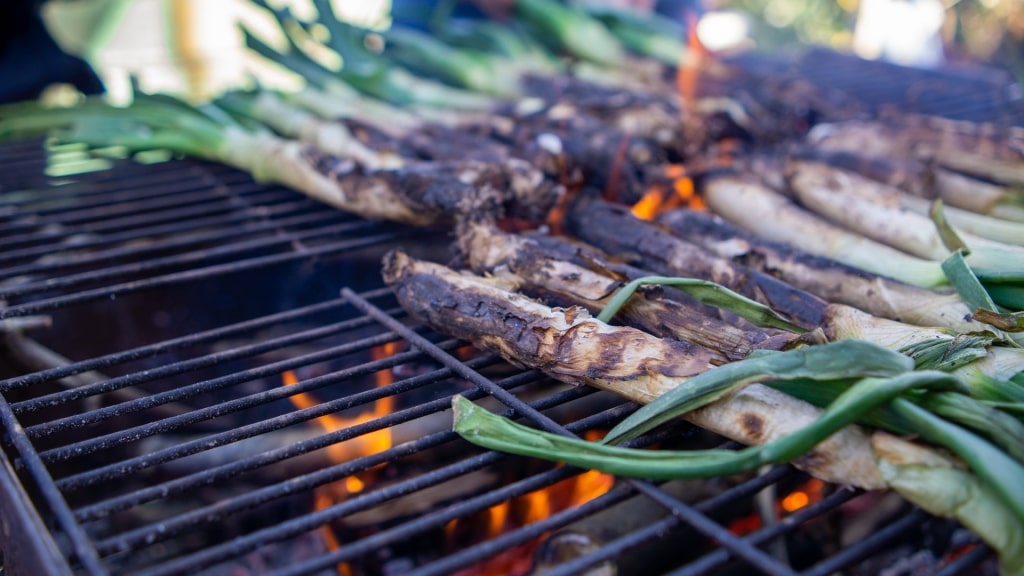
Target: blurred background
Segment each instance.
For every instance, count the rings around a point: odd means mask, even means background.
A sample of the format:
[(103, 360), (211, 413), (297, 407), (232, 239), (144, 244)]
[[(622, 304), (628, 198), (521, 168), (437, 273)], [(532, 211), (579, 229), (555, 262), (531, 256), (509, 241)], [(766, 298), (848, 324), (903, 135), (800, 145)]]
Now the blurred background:
[[(700, 41), (712, 51), (791, 51), (814, 45), (914, 67), (985, 65), (1006, 68), (1019, 79), (1024, 78), (1024, 3), (1020, 0), (839, 0), (812, 2), (797, 0), (697, 0), (685, 3)], [(274, 23), (263, 10), (244, 0), (39, 0), (30, 3), (59, 48), (89, 63), (114, 101), (129, 98), (132, 79), (144, 90), (176, 93), (197, 100), (256, 79), (265, 85), (286, 88), (302, 81), (284, 71), (273, 67), (244, 51), (236, 23), (241, 22), (279, 46), (282, 41)], [(391, 0), (333, 0), (338, 16), (368, 27), (388, 27), (390, 20)], [(289, 6), (299, 15), (313, 11), (308, 0), (281, 0), (272, 4)], [(654, 2), (632, 1), (640, 9), (651, 9)], [(11, 39), (1, 57), (14, 58)], [(24, 0), (4, 0), (8, 11)]]

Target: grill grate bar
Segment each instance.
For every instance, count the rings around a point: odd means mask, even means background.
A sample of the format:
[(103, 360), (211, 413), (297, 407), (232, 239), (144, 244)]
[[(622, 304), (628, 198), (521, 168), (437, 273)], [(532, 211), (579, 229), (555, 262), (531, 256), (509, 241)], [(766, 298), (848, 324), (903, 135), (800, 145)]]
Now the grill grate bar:
[[(523, 406), (523, 402), (503, 389), (492, 391), (496, 386), (485, 377), (466, 367), (457, 359), (447, 354), (421, 336), (415, 333), (349, 289), (344, 287), (341, 294), (353, 303), (356, 307), (408, 340), (412, 344), (476, 385), (486, 390), (515, 411), (532, 421), (538, 427), (557, 434), (569, 435), (567, 430), (537, 411)], [(699, 531), (721, 542), (756, 568), (767, 574), (790, 575), (796, 573), (779, 563), (762, 551), (743, 541), (724, 528), (684, 503), (677, 500), (648, 482), (632, 479), (628, 479), (632, 486), (668, 509), (675, 515), (682, 518)]]
[[(135, 230), (153, 226), (170, 225), (183, 226), (183, 223), (196, 219), (208, 217), (212, 214), (228, 214), (243, 208), (254, 208), (255, 204), (240, 204), (236, 202), (222, 202), (210, 205), (204, 204), (170, 210), (162, 210), (150, 214), (134, 215), (101, 222), (79, 229), (60, 229), (55, 227), (31, 234), (21, 234), (6, 242), (0, 242), (7, 251), (13, 246), (21, 246), (29, 248), (60, 238), (110, 233), (117, 233), (127, 230)], [(263, 204), (271, 205), (289, 201), (285, 194), (278, 194), (273, 191), (261, 191), (266, 195), (253, 198)]]
[[(29, 187), (6, 193), (0, 201), (0, 207), (22, 207), (46, 205), (59, 202), (63, 200), (96, 197), (105, 197), (109, 194), (134, 189), (138, 190), (150, 185), (171, 182), (179, 182), (190, 177), (218, 177), (237, 171), (229, 168), (213, 171), (208, 168), (226, 168), (220, 165), (211, 164), (197, 172), (198, 162), (193, 162), (188, 168), (189, 174), (182, 176), (182, 163), (172, 162), (149, 164), (140, 164), (133, 162), (118, 163), (117, 169), (92, 172), (80, 180), (69, 178), (48, 179), (35, 188)], [(35, 164), (32, 176), (40, 176), (46, 164), (45, 160)], [(38, 145), (28, 153), (40, 158)], [(46, 197), (41, 199), (37, 193), (45, 189)], [(5, 162), (9, 157), (5, 149), (4, 154)]]
[[(347, 500), (335, 505), (204, 549), (187, 556), (182, 556), (141, 572), (141, 574), (173, 574), (208, 566), (253, 550), (269, 543), (293, 537), (350, 514), (363, 510), (401, 495), (417, 491), (486, 467), (505, 459), (506, 455), (494, 452), (488, 452), (449, 465), (437, 468), (423, 474)], [(308, 490), (366, 469), (349, 463), (335, 465), (281, 484), (254, 491), (209, 507), (208, 515), (227, 507), (235, 508), (244, 504), (251, 505), (291, 494), (298, 490)], [(394, 461), (404, 453), (410, 454), (420, 450), (419, 444), (430, 441), (432, 445), (458, 440), (458, 435), (451, 431), (443, 431), (397, 447), (359, 459), (367, 467), (377, 463)], [(586, 395), (588, 391), (571, 389), (540, 399), (532, 405), (538, 409), (545, 409)], [(528, 372), (499, 381), (498, 385), (508, 389), (537, 379), (539, 374)], [(149, 532), (150, 537), (159, 537), (161, 528), (180, 520), (176, 519), (162, 522)], [(179, 518), (189, 517), (193, 521), (209, 520), (198, 509)]]
[(164, 257), (151, 258), (118, 266), (112, 266), (70, 275), (21, 284), (7, 289), (0, 288), (0, 298), (10, 298), (76, 287), (80, 285), (114, 280), (118, 278), (144, 274), (191, 265), (218, 261), (234, 257), (241, 257), (247, 253), (277, 248), (290, 248), (295, 244), (338, 233), (351, 233), (380, 227), (376, 223), (360, 220), (353, 220), (315, 229), (260, 237), (235, 242), (225, 245), (195, 250)]
[[(433, 383), (444, 376), (436, 372), (432, 372), (326, 402), (322, 402), (311, 408), (296, 410), (280, 416), (261, 421), (170, 448), (129, 459), (58, 480), (58, 486), (66, 491), (102, 481), (125, 476), (151, 466), (267, 432), (336, 412), (359, 406)], [(299, 394), (340, 382), (352, 377), (351, 373), (337, 373), (302, 381), (306, 386), (299, 388), (297, 384), (279, 388)], [(384, 363), (388, 358), (359, 366), (367, 373), (392, 367), (399, 363)], [(400, 421), (395, 412), (371, 422), (375, 424), (385, 425), (392, 421)], [(495, 358), (485, 358), (474, 363), (486, 367), (494, 362)], [(255, 395), (235, 401), (245, 400)]]
[[(372, 322), (367, 317), (363, 316), (324, 326), (223, 351), (216, 352), (187, 360), (165, 364), (160, 367), (42, 396), (14, 404), (13, 409), (17, 415), (65, 404), (91, 396), (211, 366), (322, 338), (345, 331), (365, 326)], [(83, 421), (81, 415), (77, 415), (29, 427), (29, 435), (33, 437), (45, 436), (60, 430), (92, 423)], [(131, 404), (122, 408), (131, 408)], [(138, 411), (144, 408), (129, 411)]]
[[(314, 390), (339, 380), (368, 374), (380, 369), (422, 358), (419, 352), (406, 352), (285, 387), (276, 387), (226, 402), (96, 437), (42, 452), (39, 456), (48, 462), (61, 461), (132, 442), (158, 434), (164, 433), (238, 411)], [(392, 332), (360, 339), (320, 351), (280, 361), (180, 388), (93, 411), (89, 414), (108, 418), (160, 404), (192, 397), (200, 393), (270, 376), (278, 376), (284, 371), (330, 359), (346, 354), (385, 344), (396, 339)], [(444, 346), (454, 346), (458, 341), (447, 341)]]
[[(439, 399), (396, 412), (372, 421), (322, 435), (314, 439), (267, 452), (242, 461), (232, 462), (154, 486), (79, 508), (74, 512), (80, 521), (96, 520), (136, 505), (211, 483), (296, 456), (385, 427), (411, 421), (424, 416), (442, 411), (448, 407), (448, 399)], [(298, 417), (296, 412), (183, 444), (147, 455), (144, 465), (140, 464), (139, 468), (153, 465), (254, 436), (267, 431), (279, 429), (292, 424), (310, 420), (323, 411), (307, 409)], [(412, 387), (433, 383), (437, 379), (450, 377), (450, 371), (443, 369), (413, 378), (429, 380)], [(484, 366), (494, 363), (495, 357), (482, 357), (470, 361), (473, 365)], [(481, 397), (483, 393), (473, 392), (474, 397)]]
[[(52, 258), (45, 262), (34, 262), (1, 270), (7, 276), (35, 274), (99, 264), (120, 259), (143, 256), (156, 252), (223, 241), (234, 241), (246, 236), (267, 232), (271, 232), (288, 227), (303, 227), (329, 224), (343, 215), (338, 212), (314, 211), (275, 221), (269, 220), (247, 222), (242, 229), (232, 229), (222, 228), (205, 232), (182, 234), (183, 230), (175, 230), (181, 237), (163, 239), (158, 242), (142, 245), (132, 245), (130, 240), (124, 245), (101, 251), (93, 251), (87, 254), (77, 254), (63, 258)], [(152, 237), (152, 233), (135, 235), (135, 239), (147, 239)], [(250, 216), (240, 214), (234, 219), (245, 221)], [(81, 250), (81, 245), (68, 246), (74, 251)], [(186, 230), (201, 230), (201, 228), (189, 225)], [(51, 246), (44, 252), (49, 255), (55, 252)]]
[[(14, 250), (9, 250), (0, 255), (0, 263), (12, 262), (47, 255), (54, 251), (69, 250), (81, 250), (132, 242), (150, 237), (177, 234), (185, 234), (213, 227), (228, 226), (250, 220), (255, 217), (261, 220), (278, 216), (292, 211), (297, 212), (302, 209), (318, 209), (319, 207), (304, 199), (265, 206), (254, 207), (248, 210), (237, 210), (221, 215), (200, 217), (121, 232), (106, 234), (101, 236), (89, 235), (74, 237), (70, 242), (64, 234), (56, 238), (57, 242)], [(341, 216), (336, 210), (333, 214)]]
[(842, 550), (804, 572), (800, 576), (827, 576), (834, 573), (843, 566), (849, 565), (868, 557), (871, 553), (881, 548), (890, 541), (898, 537), (903, 533), (915, 527), (928, 518), (927, 514), (920, 510), (915, 508), (902, 517), (861, 540), (856, 545)]
[[(265, 328), (274, 324), (288, 322), (323, 313), (349, 305), (345, 299), (335, 299), (218, 328), (189, 335), (94, 358), (22, 376), (0, 381), (0, 392), (20, 389), (88, 371), (146, 358), (173, 351), (203, 344), (222, 338), (230, 337)], [(368, 298), (374, 298), (391, 293), (389, 288), (381, 288), (363, 294)]]
[[(860, 495), (860, 493), (852, 490), (840, 490), (829, 495), (820, 501), (807, 506), (788, 516), (783, 520), (771, 526), (764, 528), (744, 537), (754, 545), (760, 545), (794, 530), (805, 521), (824, 514), (838, 507), (844, 503)], [(691, 576), (710, 573), (714, 569), (719, 568), (730, 559), (729, 553), (724, 549), (719, 549), (689, 565), (671, 573), (671, 576)]]
[[(449, 430), (436, 433), (354, 460), (338, 464), (273, 485), (269, 486), (195, 510), (161, 522), (156, 526), (145, 526), (99, 542), (97, 547), (105, 553), (154, 542), (169, 534), (196, 527), (200, 524), (213, 521), (230, 514), (329, 483), (384, 463), (459, 439), (455, 433)], [(351, 498), (341, 504), (349, 507), (333, 518), (365, 510), (398, 495), (416, 491), (473, 471), (498, 461), (502, 455), (494, 454), (494, 459), (483, 463), (455, 463), (444, 469), (443, 473), (438, 469), (401, 483), (402, 490), (396, 493), (388, 492), (398, 484)], [(540, 380), (538, 374), (524, 373), (501, 381), (502, 386), (512, 388)], [(545, 399), (538, 404), (555, 405), (586, 395), (572, 389)], [(290, 537), (305, 531), (299, 530), (285, 535), (268, 534), (265, 541), (256, 540), (255, 546)], [(434, 412), (447, 408), (451, 399), (443, 398), (429, 404)], [(262, 458), (281, 460), (276, 456), (291, 447), (265, 453)], [(337, 431), (317, 438), (329, 438), (332, 444), (345, 431)], [(232, 543), (224, 543), (220, 547), (231, 547)], [(254, 548), (248, 548), (237, 554), (246, 552)], [(474, 394), (483, 395), (478, 390)]]
[[(669, 516), (642, 529), (631, 532), (610, 542), (603, 542), (599, 549), (545, 570), (545, 576), (573, 576), (581, 574), (603, 562), (611, 560), (632, 548), (659, 536), (679, 525), (681, 518)], [(702, 501), (696, 507), (700, 512), (708, 513), (729, 502), (748, 497), (760, 491), (765, 487), (775, 483), (792, 473), (792, 469), (785, 465), (778, 465), (766, 472), (746, 482), (728, 489), (713, 497)]]
[(108, 573), (103, 568), (96, 550), (81, 525), (76, 522), (73, 514), (42, 461), (33, 449), (30, 441), (18, 424), (17, 420), (5, 398), (0, 395), (0, 427), (6, 431), (7, 438), (20, 457), (22, 467), (31, 474), (36, 483), (36, 488), (56, 519), (56, 523), (70, 540), (71, 548), (87, 573), (93, 576), (104, 576)]
[(994, 552), (988, 545), (982, 544), (976, 544), (974, 548), (950, 562), (935, 574), (935, 576), (952, 576), (965, 573), (970, 568), (993, 556)]
[(185, 282), (205, 279), (219, 275), (256, 269), (306, 259), (351, 251), (358, 248), (376, 245), (423, 233), (419, 231), (404, 229), (397, 230), (392, 227), (388, 232), (311, 247), (293, 247), (293, 251), (204, 267), (121, 283), (101, 288), (85, 290), (78, 292), (39, 300), (0, 309), (0, 319), (33, 314), (47, 311), (74, 304), (84, 303), (113, 297), (146, 289), (161, 288)]
[[(264, 191), (265, 187), (260, 186), (238, 173), (227, 175), (224, 182), (218, 183), (208, 177), (193, 179), (183, 179), (180, 174), (168, 173), (165, 182), (163, 178), (156, 181), (150, 178), (130, 186), (124, 186), (122, 190), (110, 189), (89, 195), (83, 195), (74, 186), (63, 190), (63, 197), (47, 193), (41, 201), (33, 202), (27, 199), (19, 207), (32, 210), (33, 222), (55, 225), (81, 224), (110, 219), (129, 213), (153, 211), (172, 206), (182, 206), (201, 202), (230, 200), (233, 196)], [(74, 202), (62, 202), (65, 198)]]
[(239, 206), (241, 194), (253, 196), (252, 200), (264, 202), (287, 197), (282, 189), (272, 190), (252, 184), (249, 190), (240, 189), (236, 195), (226, 190), (219, 191), (215, 188), (207, 188), (179, 199), (178, 197), (165, 198), (140, 205), (138, 210), (130, 210), (135, 207), (128, 202), (117, 208), (83, 210), (81, 214), (67, 214), (65, 218), (31, 219), (20, 223), (16, 222), (9, 226), (7, 231), (10, 235), (6, 240), (0, 241), (0, 247), (7, 249), (74, 234), (98, 233), (136, 228), (156, 223), (181, 221), (188, 217), (207, 215), (217, 209), (224, 210)]

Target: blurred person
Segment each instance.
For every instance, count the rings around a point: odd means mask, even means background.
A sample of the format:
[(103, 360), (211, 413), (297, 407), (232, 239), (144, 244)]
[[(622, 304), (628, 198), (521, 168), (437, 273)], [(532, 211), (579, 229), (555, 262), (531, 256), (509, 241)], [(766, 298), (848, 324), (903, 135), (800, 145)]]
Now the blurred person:
[(37, 98), (48, 86), (58, 83), (70, 84), (86, 95), (101, 94), (104, 90), (103, 83), (89, 64), (84, 60), (61, 49), (49, 32), (41, 16), (43, 0), (0, 0), (0, 84), (0, 102), (11, 102)]
[(862, 0), (858, 9), (853, 46), (855, 52), (863, 58), (880, 59), (900, 65), (927, 68), (939, 66), (945, 60), (941, 32), (945, 16), (945, 8), (939, 0)]

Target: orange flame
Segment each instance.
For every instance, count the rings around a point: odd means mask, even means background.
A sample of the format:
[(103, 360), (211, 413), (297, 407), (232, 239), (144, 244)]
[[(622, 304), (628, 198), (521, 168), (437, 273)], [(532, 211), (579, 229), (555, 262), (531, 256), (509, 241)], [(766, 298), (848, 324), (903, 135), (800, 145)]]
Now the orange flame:
[[(449, 542), (455, 543), (460, 535), (460, 527), (465, 523), (467, 527), (461, 531), (463, 535), (474, 526), (488, 538), (493, 538), (518, 527), (545, 519), (556, 513), (583, 504), (608, 492), (614, 485), (614, 476), (594, 471), (587, 471), (577, 476), (566, 479), (547, 487), (493, 506), (475, 518), (454, 519), (446, 525), (445, 532)], [(541, 541), (542, 537), (506, 551), (484, 562), (459, 572), (459, 576), (525, 574), (531, 569), (535, 550)], [(592, 441), (600, 437), (600, 432), (590, 430), (584, 437)]]
[[(352, 439), (348, 441), (328, 446), (326, 450), (331, 462), (339, 463), (384, 451), (392, 446), (391, 429), (384, 428)], [(389, 396), (375, 402), (371, 411), (352, 417), (344, 417), (333, 414), (327, 414), (316, 418), (312, 421), (329, 433), (367, 422), (385, 416), (393, 411), (393, 398)], [(328, 508), (349, 495), (361, 492), (365, 487), (364, 480), (356, 476), (350, 476), (333, 483), (318, 487), (314, 492), (314, 510), (322, 510)], [(342, 545), (330, 525), (326, 524), (319, 528), (325, 544), (331, 552), (339, 550)], [(289, 397), (296, 409), (306, 409), (318, 405), (319, 401), (311, 394), (304, 392)], [(377, 360), (393, 355), (398, 351), (397, 343), (393, 342), (371, 349), (371, 359)], [(375, 373), (375, 382), (378, 387), (389, 385), (395, 380), (391, 369)], [(281, 373), (284, 386), (295, 385), (299, 380), (296, 374), (291, 370)], [(351, 569), (346, 563), (339, 563), (336, 567), (339, 576), (351, 576)]]
[(697, 33), (698, 20), (695, 14), (691, 13), (687, 15), (687, 49), (681, 53), (678, 65), (676, 78), (678, 91), (685, 103), (691, 104), (696, 101), (698, 95), (699, 79), (702, 69), (710, 53), (702, 44)]
[[(777, 517), (788, 515), (820, 501), (824, 498), (825, 483), (818, 479), (812, 478), (777, 501), (775, 506)], [(729, 531), (738, 536), (742, 536), (759, 530), (762, 526), (762, 519), (759, 513), (754, 513), (731, 522), (729, 526)]]
[(783, 511), (787, 513), (793, 513), (811, 504), (819, 501), (823, 498), (824, 484), (821, 480), (815, 479), (811, 479), (799, 488), (786, 496), (781, 500), (780, 505)]
[(693, 180), (688, 176), (684, 166), (677, 164), (667, 166), (663, 176), (671, 182), (671, 191), (667, 193), (665, 185), (659, 184), (653, 185), (631, 209), (632, 214), (638, 218), (645, 220), (653, 220), (657, 215), (669, 210), (684, 206), (697, 210), (707, 209), (703, 199), (696, 193)]

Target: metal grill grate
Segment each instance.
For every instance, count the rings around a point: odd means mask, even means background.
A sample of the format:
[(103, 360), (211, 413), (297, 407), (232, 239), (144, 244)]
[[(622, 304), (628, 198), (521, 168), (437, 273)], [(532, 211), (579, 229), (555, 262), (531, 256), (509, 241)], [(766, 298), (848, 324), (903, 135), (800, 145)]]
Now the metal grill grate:
[[(610, 428), (636, 408), (604, 392), (566, 387), (445, 338), (407, 319), (379, 278), (379, 258), (394, 246), (437, 261), (447, 259), (448, 234), (360, 220), (219, 165), (193, 161), (138, 162), (97, 159), (74, 147), (46, 148), (41, 142), (0, 145), (0, 476), (0, 547), (6, 567), (60, 574), (182, 574), (495, 573), (509, 554), (545, 575), (662, 572), (690, 575), (728, 572), (773, 574), (976, 573), (994, 572), (993, 552), (961, 527), (918, 511), (900, 500), (826, 486), (823, 497), (771, 524), (742, 525), (808, 477), (784, 465), (754, 475), (686, 486), (686, 495), (669, 483), (620, 480), (604, 494), (483, 536), (481, 520), (541, 489), (580, 475), (580, 471), (479, 450), (450, 432), (449, 399), (458, 393), (542, 429), (566, 435)], [(807, 77), (881, 113), (887, 106), (969, 120), (1024, 124), (1019, 95), (1005, 76), (976, 70), (956, 74), (915, 71), (812, 51), (794, 60), (756, 56), (744, 66), (762, 76)], [(637, 440), (669, 446), (714, 447), (720, 440), (682, 423)], [(558, 534), (623, 524), (567, 558), (549, 546)], [(383, 432), (391, 433), (391, 445), (341, 455), (352, 443), (369, 443)], [(340, 485), (354, 476), (367, 482), (339, 496)]]
[[(623, 480), (601, 497), (463, 546), (446, 543), (446, 531), (501, 504), (580, 473), (573, 468), (548, 467), (472, 447), (450, 432), (447, 411), (452, 394), (461, 393), (542, 429), (565, 434), (608, 428), (636, 408), (605, 393), (556, 385), (538, 373), (519, 371), (409, 322), (379, 281), (379, 256), (397, 244), (442, 258), (447, 235), (361, 221), (216, 165), (181, 160), (145, 166), (117, 160), (111, 170), (58, 179), (40, 178), (45, 160), (38, 143), (4, 149), (0, 283), (1, 321), (32, 325), (46, 313), (51, 326), (6, 333), (4, 355), (20, 365), (0, 382), (0, 423), (4, 431), (4, 454), (14, 467), (4, 497), (23, 506), (3, 508), (9, 524), (25, 528), (2, 541), (9, 564), (43, 563), (54, 573), (216, 574), (247, 570), (278, 574), (335, 574), (340, 563), (372, 573), (448, 574), (467, 569), (637, 499), (657, 503), (664, 512), (578, 557), (547, 567), (544, 574), (581, 574), (686, 527), (685, 540), (664, 540), (678, 574), (711, 574), (737, 564), (763, 574), (827, 574), (860, 564), (864, 559), (931, 547), (938, 558), (962, 544), (971, 550), (945, 565), (944, 573), (963, 573), (992, 562), (989, 549), (963, 537), (967, 532), (899, 503), (894, 523), (852, 543), (796, 561), (802, 573), (779, 559), (777, 548), (809, 528), (831, 524), (868, 495), (837, 489), (778, 523), (741, 535), (730, 528), (737, 514), (751, 515), (756, 493), (795, 485), (805, 477), (783, 465), (751, 478), (732, 480), (714, 494), (689, 502), (650, 482)], [(388, 429), (398, 438), (387, 450), (343, 459), (324, 456), (325, 448)], [(363, 412), (384, 398), (396, 401), (395, 411), (327, 432), (314, 423), (325, 415)], [(313, 493), (355, 474), (376, 482), (314, 510)], [(681, 423), (642, 442), (718, 442)], [(332, 552), (318, 536), (326, 525), (345, 542)], [(311, 393), (321, 402), (298, 410), (287, 399)], [(373, 350), (397, 342), (401, 351), (377, 358)], [(280, 386), (285, 371), (303, 374), (296, 385)], [(378, 520), (370, 526), (347, 524), (361, 514)], [(392, 372), (393, 382), (377, 386), (375, 377)], [(44, 534), (28, 531), (33, 522), (48, 527)], [(390, 508), (427, 503), (399, 514)]]

